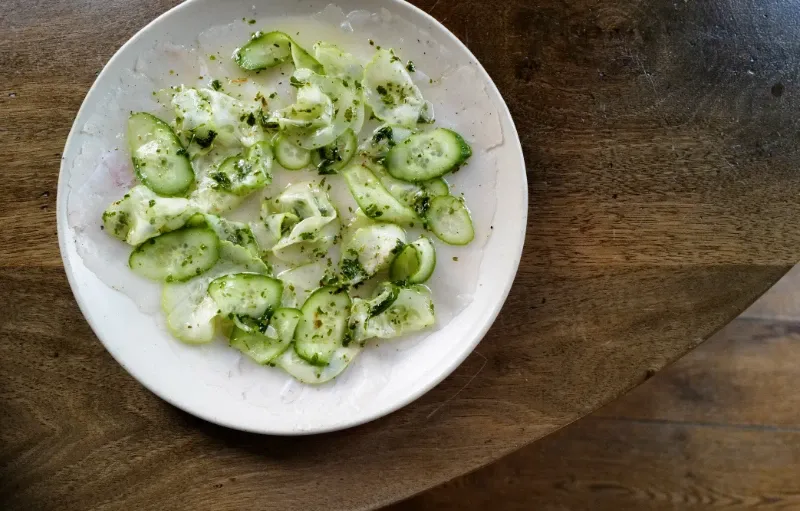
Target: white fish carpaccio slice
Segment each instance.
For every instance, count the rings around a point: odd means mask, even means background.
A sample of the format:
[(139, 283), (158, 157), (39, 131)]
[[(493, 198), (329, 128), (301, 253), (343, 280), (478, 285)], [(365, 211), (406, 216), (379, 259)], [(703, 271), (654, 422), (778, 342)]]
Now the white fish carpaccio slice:
[[(286, 31), (309, 51), (317, 39), (333, 43), (367, 62), (375, 51), (368, 40), (394, 49), (403, 60), (413, 60), (417, 71), (412, 75), (427, 100), (433, 103), (437, 124), (460, 131), (473, 147), (473, 156), (468, 165), (446, 179), (454, 196), (463, 194), (471, 211), (476, 235), (475, 241), (466, 247), (451, 247), (426, 234), (435, 241), (438, 265), (428, 285), (433, 292), (437, 321), (434, 331), (446, 326), (472, 301), (483, 257), (483, 248), (490, 236), (497, 202), (495, 186), (498, 169), (492, 149), (504, 143), (499, 114), (485, 89), (475, 62), (456, 61), (448, 50), (434, 40), (427, 31), (385, 10), (344, 12), (333, 4), (314, 17), (259, 18), (253, 26), (237, 21), (210, 28), (198, 35), (196, 44), (189, 47), (162, 42), (140, 56), (133, 70), (122, 74), (117, 92), (108, 96), (79, 133), (82, 151), (69, 169), (68, 226), (85, 266), (107, 285), (125, 294), (144, 312), (164, 326), (159, 307), (160, 287), (129, 272), (127, 261), (131, 248), (101, 231), (101, 214), (108, 204), (119, 199), (134, 182), (125, 136), (126, 120), (131, 111), (150, 111), (170, 122), (175, 120), (162, 95), (152, 93), (176, 85), (208, 87), (213, 79), (219, 79), (225, 92), (245, 102), (255, 102), (259, 92), (266, 97), (277, 91), (278, 96), (269, 100), (269, 108), (280, 108), (292, 102), (293, 90), (288, 83), (293, 67), (288, 65), (254, 75), (241, 71), (230, 58), (235, 48), (244, 43), (253, 28)], [(304, 397), (322, 390), (286, 380), (287, 376), (255, 365), (221, 342), (201, 347), (185, 347), (175, 340), (172, 350), (188, 363), (213, 368), (211, 385), (224, 385), (231, 377), (241, 378), (247, 401), (257, 406), (275, 403), (275, 388), (283, 388), (282, 400), (301, 403)], [(391, 371), (373, 371), (396, 352), (410, 350), (429, 335), (430, 331), (369, 347), (357, 358), (355, 364), (330, 385), (345, 387), (359, 384), (338, 398), (343, 402), (357, 402), (359, 395), (378, 393), (391, 376)], [(287, 172), (276, 165), (273, 183), (228, 216), (239, 221), (256, 220), (261, 199), (276, 196), (288, 185), (302, 181), (322, 182), (322, 177), (311, 171)], [(342, 179), (328, 175), (324, 181), (345, 225), (357, 207)], [(370, 122), (359, 137), (365, 139), (378, 123)], [(419, 228), (408, 231), (409, 241), (424, 233)], [(329, 256), (338, 260), (336, 249)], [(476, 84), (465, 90), (464, 83)]]

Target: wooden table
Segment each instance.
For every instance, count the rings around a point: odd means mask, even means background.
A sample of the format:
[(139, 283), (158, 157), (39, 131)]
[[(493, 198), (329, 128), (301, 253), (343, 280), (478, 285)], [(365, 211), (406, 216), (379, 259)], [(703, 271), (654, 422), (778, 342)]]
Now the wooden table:
[(309, 438), (264, 437), (225, 430), (180, 412), (146, 391), (110, 358), (80, 315), (64, 277), (56, 241), (54, 204), (60, 152), (74, 116), (94, 77), (117, 48), (147, 22), (177, 2), (173, 0), (53, 0), (45, 3), (9, 0), (0, 7), (0, 219), (0, 506), (4, 509), (359, 509), (388, 503), (471, 470), (567, 424), (630, 389), (719, 329), (774, 283), (799, 258), (800, 240), (795, 220), (800, 216), (800, 175), (796, 170), (800, 33), (796, 29), (800, 8), (791, 3), (604, 0), (542, 1), (416, 0), (464, 40), (487, 68), (509, 103), (525, 147), (530, 187), (528, 238), (518, 278), (499, 320), (473, 355), (447, 380), (420, 400), (391, 416), (348, 431)]

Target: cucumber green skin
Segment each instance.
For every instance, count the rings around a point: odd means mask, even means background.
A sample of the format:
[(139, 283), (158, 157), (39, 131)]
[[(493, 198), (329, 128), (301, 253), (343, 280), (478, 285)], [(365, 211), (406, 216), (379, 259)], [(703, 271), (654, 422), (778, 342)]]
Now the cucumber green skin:
[(293, 339), (298, 325), (302, 317), (302, 313), (299, 309), (291, 308), (280, 308), (275, 311), (270, 321), (270, 325), (278, 332), (279, 337), (282, 342), (291, 343)]
[(392, 284), (388, 284), (387, 293), (385, 298), (381, 302), (376, 304), (371, 308), (370, 313), (370, 317), (378, 315), (385, 311), (396, 301), (398, 297), (400, 292), (400, 288), (396, 285)]
[(296, 349), (288, 349), (279, 357), (275, 361), (276, 365), (280, 367), (297, 380), (303, 383), (311, 385), (317, 385), (326, 383), (334, 379), (343, 372), (352, 361), (359, 353), (361, 348), (353, 343), (347, 347), (338, 348), (332, 356), (331, 361), (325, 367), (315, 366), (308, 363), (298, 355)]
[[(233, 57), (236, 63), (243, 69), (250, 71), (258, 71), (276, 66), (286, 61), (291, 55), (291, 48), (292, 40), (288, 35), (282, 32), (274, 31), (268, 33), (256, 34), (250, 41), (240, 48), (235, 51)], [(262, 46), (274, 53), (278, 53), (278, 56), (273, 56), (268, 60), (252, 58), (249, 55), (260, 50)], [(276, 43), (279, 47), (272, 49)]]
[[(185, 196), (195, 183), (195, 175), (188, 154), (175, 133), (169, 125), (160, 119), (146, 112), (138, 112), (131, 115), (128, 122), (128, 142), (133, 162), (134, 172), (138, 180), (154, 192), (165, 197), (176, 197)], [(160, 141), (169, 140), (170, 144), (159, 144), (159, 149), (177, 161), (184, 164), (182, 179), (178, 179), (175, 186), (165, 187), (150, 175), (150, 167), (145, 166), (141, 160), (135, 156), (138, 148), (153, 139)], [(134, 133), (135, 127), (140, 124), (152, 126), (150, 130), (146, 132)]]
[[(191, 279), (211, 269), (219, 259), (220, 249), (219, 239), (214, 231), (205, 227), (189, 227), (174, 231), (152, 238), (135, 248), (129, 256), (129, 267), (137, 274), (152, 280), (170, 282), (183, 282)], [(181, 267), (181, 271), (169, 273), (164, 270), (163, 274), (147, 271), (149, 252), (158, 249), (158, 245), (170, 242), (174, 239), (185, 237), (191, 238), (200, 236), (204, 238), (201, 245), (205, 245), (206, 249), (200, 248), (200, 250), (208, 250), (212, 251), (203, 265), (197, 266), (189, 264)]]
[(281, 339), (275, 339), (256, 332), (247, 332), (237, 327), (231, 336), (230, 341), (230, 345), (243, 353), (260, 365), (266, 365), (271, 363), (285, 352), (291, 345), (291, 338), (288, 342)]
[(421, 265), (420, 257), (417, 250), (412, 245), (407, 245), (393, 261), (390, 268), (390, 277), (393, 282), (407, 282), (411, 277), (409, 267), (413, 262), (416, 263), (413, 271), (415, 275), (418, 271)]
[(353, 197), (366, 216), (378, 222), (394, 223), (400, 226), (413, 226), (419, 222), (419, 218), (415, 211), (404, 204), (392, 195), (368, 167), (355, 163), (344, 169), (341, 173)]
[[(461, 246), (469, 244), (474, 238), (474, 229), (469, 211), (461, 200), (448, 194), (447, 196), (437, 196), (432, 199), (426, 215), (426, 227), (438, 237), (442, 241), (448, 244), (453, 245)], [(449, 210), (453, 210), (455, 215), (460, 215), (463, 222), (459, 227), (458, 232), (454, 233), (444, 229), (440, 220), (450, 215)]]
[(296, 69), (308, 69), (317, 74), (324, 74), (324, 69), (321, 63), (317, 59), (312, 56), (303, 48), (293, 40), (291, 42), (291, 56)]
[(324, 153), (327, 147), (320, 148), (312, 152), (312, 162), (317, 168), (321, 174), (335, 174), (351, 162), (357, 151), (357, 141), (356, 134), (349, 127), (332, 145), (338, 149), (339, 159), (335, 161), (329, 160), (325, 158)]
[[(311, 365), (323, 367), (328, 364), (332, 355), (337, 349), (342, 347), (345, 335), (347, 331), (351, 304), (351, 300), (346, 291), (329, 286), (318, 289), (307, 299), (301, 310), (302, 316), (297, 326), (294, 337), (296, 354)], [(315, 340), (314, 336), (323, 335), (315, 331), (327, 325), (318, 318), (317, 311), (322, 305), (330, 306), (330, 302), (334, 304), (335, 312), (334, 337)], [(315, 349), (314, 344), (320, 344), (320, 340), (325, 343), (326, 350)]]
[(443, 195), (450, 195), (449, 184), (440, 177), (432, 180), (421, 183), (420, 184), (425, 192), (429, 195), (433, 197)]
[(258, 141), (246, 150), (245, 156), (253, 165), (260, 166), (265, 173), (269, 173), (271, 169), (272, 160), (274, 156), (271, 143), (267, 141)]
[[(421, 284), (429, 280), (433, 273), (436, 265), (436, 253), (431, 241), (423, 237), (418, 240), (406, 246), (400, 254), (393, 261), (390, 271), (390, 277), (395, 282), (403, 282), (411, 284)], [(406, 257), (415, 257), (417, 262), (417, 267), (413, 274), (408, 275), (408, 269), (404, 265)], [(427, 245), (426, 250), (419, 246), (423, 243)]]
[(266, 365), (271, 363), (285, 352), (291, 346), (297, 325), (303, 315), (300, 310), (291, 308), (280, 308), (275, 311), (269, 323), (277, 333), (277, 338), (273, 338), (257, 332), (249, 332), (236, 327), (230, 338), (230, 345), (245, 354), (261, 365)]
[[(237, 282), (252, 281), (260, 282), (267, 294), (264, 298), (267, 311), (275, 310), (279, 306), (283, 291), (283, 285), (281, 281), (264, 275), (253, 273), (238, 273), (223, 276), (216, 279), (211, 282), (208, 287), (208, 293), (219, 305), (222, 310), (226, 297), (220, 295), (226, 288), (232, 286), (234, 290)], [(223, 314), (231, 313), (237, 315), (247, 313), (244, 311), (228, 307), (223, 310)]]
[[(312, 159), (311, 151), (298, 147), (293, 144), (287, 139), (281, 135), (280, 135), (274, 139), (274, 156), (276, 161), (283, 167), (288, 170), (300, 170), (309, 166)], [(290, 160), (285, 157), (282, 147), (287, 144), (288, 144), (307, 155), (301, 159), (295, 160)]]
[[(239, 196), (245, 196), (269, 184), (272, 178), (271, 169), (273, 156), (272, 147), (269, 142), (261, 141), (248, 148), (246, 152), (228, 157), (218, 166), (216, 171), (209, 176), (217, 182), (215, 187)], [(246, 179), (250, 179), (251, 183), (245, 184)]]
[[(440, 177), (457, 169), (473, 154), (470, 145), (464, 140), (462, 136), (454, 131), (444, 128), (438, 128), (432, 131), (420, 133), (413, 135), (390, 150), (386, 158), (386, 167), (389, 173), (395, 178), (411, 182), (418, 182), (431, 180)], [(420, 138), (430, 138), (437, 136), (448, 136), (457, 147), (456, 153), (453, 159), (440, 167), (422, 168), (412, 165), (417, 168), (409, 168), (408, 163), (407, 146), (412, 144)]]

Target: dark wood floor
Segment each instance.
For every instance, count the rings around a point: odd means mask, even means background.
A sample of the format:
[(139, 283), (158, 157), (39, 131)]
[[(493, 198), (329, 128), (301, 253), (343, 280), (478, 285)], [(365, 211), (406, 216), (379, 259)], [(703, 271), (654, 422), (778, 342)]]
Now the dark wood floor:
[(459, 510), (683, 510), (723, 508), (730, 509), (800, 509), (800, 270), (795, 270), (744, 314), (702, 346), (615, 403), (549, 437), (476, 472), (387, 509), (393, 511), (424, 509)]

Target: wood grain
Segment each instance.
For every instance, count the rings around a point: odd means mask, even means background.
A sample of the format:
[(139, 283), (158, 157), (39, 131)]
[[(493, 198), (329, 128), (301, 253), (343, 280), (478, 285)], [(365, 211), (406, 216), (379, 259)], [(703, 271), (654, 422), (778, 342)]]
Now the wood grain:
[(520, 273), (503, 312), (476, 352), (446, 381), (412, 405), (388, 417), (353, 430), (307, 439), (283, 439), (246, 435), (209, 425), (170, 407), (139, 386), (107, 355), (79, 314), (63, 275), (55, 237), (54, 204), (60, 154), (74, 114), (97, 72), (121, 43), (176, 1), (66, 0), (34, 3), (15, 0), (0, 5), (0, 159), (6, 180), (0, 190), (0, 301), (4, 312), (0, 320), (0, 507), (7, 509), (155, 509), (192, 508), (235, 509), (253, 505), (281, 509), (350, 509), (371, 507), (405, 497), (482, 465), (567, 424), (627, 391), (702, 341), (752, 303), (798, 260), (800, 237), (793, 224), (800, 211), (800, 183), (795, 164), (798, 99), (795, 90), (800, 33), (793, 29), (799, 8), (785, 3), (767, 6), (744, 0), (725, 3), (613, 0), (544, 1), (509, 0), (500, 5), (474, 0), (420, 0), (415, 3), (441, 20), (469, 45), (496, 81), (517, 122), (528, 165), (530, 204), (528, 232)]
[[(769, 318), (753, 318), (747, 312), (700, 347), (623, 398), (580, 421), (489, 466), (398, 505), (388, 507), (385, 511), (424, 509), (450, 510), (495, 509), (504, 511), (528, 509), (654, 510), (731, 508), (736, 509), (794, 509), (800, 507), (800, 401), (795, 390), (800, 375), (800, 322)], [(761, 313), (791, 294), (770, 291), (758, 305)], [(779, 286), (800, 285), (796, 272), (781, 281)]]

